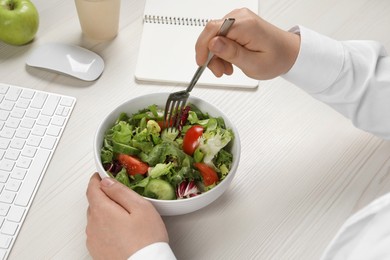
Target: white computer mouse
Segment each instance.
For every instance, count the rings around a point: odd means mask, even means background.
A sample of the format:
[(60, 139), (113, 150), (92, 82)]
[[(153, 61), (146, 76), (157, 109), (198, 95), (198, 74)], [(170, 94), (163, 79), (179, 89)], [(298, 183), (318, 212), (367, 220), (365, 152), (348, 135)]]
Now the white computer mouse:
[(97, 54), (79, 46), (60, 43), (48, 43), (39, 46), (31, 52), (26, 61), (26, 65), (50, 70), (75, 77), (85, 81), (92, 81), (97, 79), (102, 74), (104, 67), (104, 60)]

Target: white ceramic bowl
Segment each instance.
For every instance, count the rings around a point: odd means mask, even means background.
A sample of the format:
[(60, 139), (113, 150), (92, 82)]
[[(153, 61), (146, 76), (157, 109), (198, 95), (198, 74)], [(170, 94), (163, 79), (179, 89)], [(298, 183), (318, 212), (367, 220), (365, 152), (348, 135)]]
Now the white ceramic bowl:
[[(161, 215), (166, 216), (179, 215), (189, 213), (205, 207), (217, 199), (228, 187), (235, 175), (240, 159), (240, 142), (239, 135), (236, 128), (225, 114), (213, 105), (205, 101), (190, 95), (188, 102), (192, 103), (198, 107), (202, 112), (209, 113), (212, 117), (221, 116), (225, 121), (226, 126), (232, 129), (235, 137), (233, 143), (231, 151), (233, 155), (233, 160), (231, 169), (227, 177), (211, 190), (197, 196), (191, 198), (176, 200), (161, 200), (146, 198), (147, 200), (151, 201)], [(112, 111), (103, 119), (96, 132), (94, 140), (94, 157), (99, 175), (103, 178), (108, 176), (102, 165), (100, 157), (100, 151), (105, 133), (114, 123), (121, 112), (125, 112), (130, 115), (153, 104), (164, 107), (169, 93), (154, 93), (136, 97), (121, 104)]]

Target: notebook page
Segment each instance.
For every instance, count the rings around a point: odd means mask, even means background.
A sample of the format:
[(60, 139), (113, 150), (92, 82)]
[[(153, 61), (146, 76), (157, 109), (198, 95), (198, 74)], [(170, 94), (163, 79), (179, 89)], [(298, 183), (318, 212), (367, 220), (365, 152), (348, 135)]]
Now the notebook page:
[[(215, 1), (200, 0), (196, 1), (170, 0), (147, 0), (145, 8), (145, 18), (152, 20), (144, 23), (143, 31), (135, 75), (136, 79), (142, 82), (157, 82), (175, 85), (177, 84), (184, 85), (188, 84), (197, 68), (195, 60), (195, 43), (204, 26), (197, 24), (209, 19), (219, 19), (235, 8), (242, 7), (242, 3), (248, 4), (253, 3), (249, 6), (257, 12), (257, 1), (251, 1), (245, 2), (236, 0), (230, 1), (219, 0)], [(239, 69), (235, 67), (233, 75), (228, 76), (226, 75), (220, 78), (215, 77), (210, 70), (206, 69), (197, 84), (204, 86), (239, 87), (248, 88), (256, 88), (258, 85), (258, 81), (248, 77)], [(186, 23), (192, 23), (198, 25), (186, 25)], [(224, 5), (224, 8), (219, 8), (220, 5)]]

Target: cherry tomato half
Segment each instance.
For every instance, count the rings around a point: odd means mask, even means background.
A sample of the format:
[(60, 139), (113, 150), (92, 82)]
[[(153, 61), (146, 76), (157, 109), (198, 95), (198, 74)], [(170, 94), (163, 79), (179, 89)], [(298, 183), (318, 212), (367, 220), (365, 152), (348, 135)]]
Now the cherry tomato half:
[(173, 126), (173, 119), (170, 119), (170, 120), (167, 127), (165, 127), (164, 122), (162, 121), (157, 121), (157, 122), (161, 129), (162, 130), (166, 128), (168, 128)]
[(199, 139), (203, 133), (204, 128), (202, 126), (198, 125), (195, 125), (190, 128), (189, 128), (184, 136), (183, 141), (183, 150), (186, 154), (191, 155), (192, 155), (199, 144)]
[(194, 163), (194, 165), (200, 172), (203, 178), (203, 182), (205, 186), (208, 186), (213, 184), (219, 181), (219, 178), (215, 170), (206, 164), (204, 163)]
[(128, 175), (144, 174), (147, 172), (149, 167), (148, 164), (141, 161), (135, 157), (125, 154), (119, 154), (117, 158), (119, 162), (122, 166), (126, 168)]

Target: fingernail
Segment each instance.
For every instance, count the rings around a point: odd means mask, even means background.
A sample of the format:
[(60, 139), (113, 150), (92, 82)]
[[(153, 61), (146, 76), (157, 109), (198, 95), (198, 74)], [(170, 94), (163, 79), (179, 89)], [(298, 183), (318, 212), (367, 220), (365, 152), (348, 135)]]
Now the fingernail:
[(113, 183), (114, 185), (114, 180), (112, 178), (106, 177), (107, 178), (103, 178), (101, 181), (101, 184), (106, 187), (108, 187), (112, 185)]

